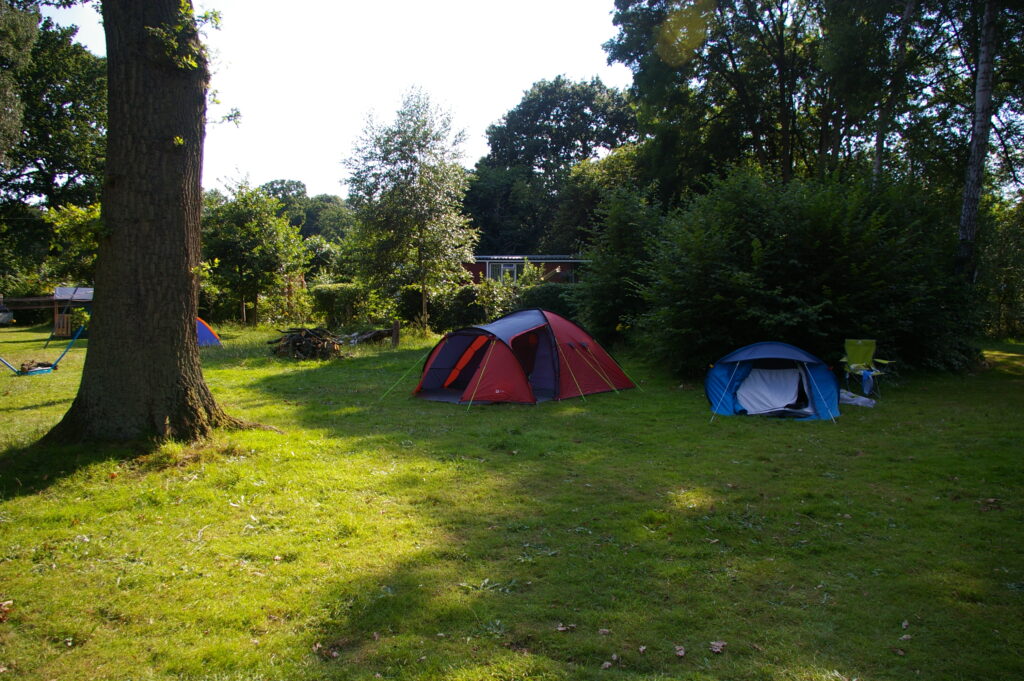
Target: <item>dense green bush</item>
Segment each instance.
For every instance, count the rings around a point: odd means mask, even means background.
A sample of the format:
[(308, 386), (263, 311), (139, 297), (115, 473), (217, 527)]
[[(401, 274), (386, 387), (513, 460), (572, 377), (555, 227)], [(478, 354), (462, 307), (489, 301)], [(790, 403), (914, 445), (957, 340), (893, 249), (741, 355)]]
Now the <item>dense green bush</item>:
[(666, 367), (683, 372), (701, 372), (709, 362), (739, 346), (756, 341), (777, 340), (793, 343), (833, 362), (841, 356), (844, 337), (877, 338), (881, 356), (900, 360), (903, 365), (961, 369), (978, 356), (969, 343), (977, 329), (966, 285), (952, 276), (956, 229), (942, 218), (948, 214), (935, 198), (916, 186), (896, 185), (883, 188), (813, 181), (778, 182), (741, 168), (717, 183), (710, 192), (665, 218), (653, 248), (642, 293), (649, 308), (642, 321), (641, 340)]
[(459, 287), (453, 292), (436, 300), (436, 307), (431, 310), (431, 326), (437, 331), (448, 331), (486, 322), (487, 318), (486, 311), (478, 301), (478, 286), (468, 284)]
[(573, 288), (571, 304), (580, 322), (601, 341), (610, 342), (622, 338), (634, 319), (645, 310), (645, 301), (640, 293), (644, 280), (644, 264), (647, 260), (650, 240), (663, 218), (662, 213), (641, 194), (632, 191), (620, 190), (609, 195), (598, 210), (601, 221), (590, 248), (584, 255), (590, 261), (582, 272), (580, 282)]
[(521, 308), (539, 308), (551, 311), (571, 319), (576, 316), (576, 310), (573, 301), (576, 284), (558, 283), (545, 283), (525, 289), (521, 294), (519, 302)]
[(394, 305), (383, 299), (370, 288), (358, 283), (339, 283), (315, 286), (310, 291), (313, 297), (315, 314), (323, 317), (328, 328), (339, 328), (359, 324), (382, 324), (390, 321), (395, 315)]
[[(398, 291), (397, 310), (398, 317), (405, 323), (416, 323), (420, 318), (422, 314), (422, 296), (420, 287), (415, 284), (403, 285)], [(433, 323), (434, 310), (436, 303), (435, 298), (428, 300), (428, 312)]]
[[(487, 313), (478, 301), (479, 286), (468, 284), (432, 295), (428, 302), (429, 325), (432, 330), (442, 332), (477, 324), (487, 321)], [(418, 285), (403, 286), (399, 293), (398, 316), (407, 323), (417, 323), (421, 315), (421, 295)]]
[[(478, 284), (467, 284), (445, 293), (434, 295), (429, 301), (430, 326), (434, 331), (441, 332), (489, 322), (497, 317), (521, 308), (541, 308), (550, 310), (571, 318), (576, 314), (568, 297), (574, 285), (566, 284), (544, 283), (539, 269), (531, 266), (517, 279), (508, 278), (500, 281), (488, 279)], [(410, 286), (402, 290), (398, 308), (402, 318), (407, 321), (415, 321), (420, 316), (420, 303), (418, 287)]]

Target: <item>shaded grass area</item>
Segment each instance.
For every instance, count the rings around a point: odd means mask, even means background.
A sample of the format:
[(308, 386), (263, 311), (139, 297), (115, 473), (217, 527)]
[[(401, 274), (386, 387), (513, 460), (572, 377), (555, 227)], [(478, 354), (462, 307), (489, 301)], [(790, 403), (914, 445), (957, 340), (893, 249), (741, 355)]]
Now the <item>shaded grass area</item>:
[[(639, 362), (624, 363), (643, 389), (537, 406), (464, 407), (409, 399), (419, 364), (433, 339), (420, 339), (397, 351), (360, 349), (352, 360), (295, 363), (270, 357), (263, 342), (276, 334), (228, 329), (223, 350), (203, 350), (206, 381), (231, 414), (285, 431), (227, 432), (197, 446), (165, 445), (158, 448), (39, 449), (29, 446), (68, 408), (84, 350), (73, 350), (53, 376), (0, 379), (0, 602), (12, 601), (0, 624), (0, 664), (11, 678), (142, 679), (959, 679), (1023, 677), (1022, 432), (1024, 345), (1005, 344), (988, 349), (989, 369), (971, 376), (906, 376), (875, 410), (847, 407), (836, 424), (711, 416), (701, 390), (679, 385)], [(46, 334), (0, 330), (0, 355), (33, 353)], [(710, 652), (711, 641), (725, 641), (724, 653)]]

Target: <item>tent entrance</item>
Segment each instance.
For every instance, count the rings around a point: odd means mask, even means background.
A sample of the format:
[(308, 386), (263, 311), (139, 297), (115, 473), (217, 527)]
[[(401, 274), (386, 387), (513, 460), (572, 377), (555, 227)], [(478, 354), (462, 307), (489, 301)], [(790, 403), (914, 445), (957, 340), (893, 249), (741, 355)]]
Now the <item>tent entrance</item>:
[(442, 386), (443, 389), (450, 390), (460, 395), (466, 389), (481, 363), (492, 340), (488, 336), (480, 335), (465, 350), (449, 373)]
[(425, 371), (419, 388), (427, 391), (434, 400), (458, 402), (481, 361), (492, 337), (486, 334), (476, 333), (454, 334), (437, 346), (428, 361), (429, 370)]
[(791, 416), (799, 417), (812, 415), (814, 411), (809, 398), (810, 393), (806, 369), (802, 363), (791, 360), (775, 359), (760, 359), (753, 362), (750, 372), (743, 380), (737, 389), (736, 399), (748, 415)]
[(512, 338), (510, 345), (513, 353), (520, 364), (537, 401), (547, 401), (555, 398), (557, 382), (555, 370), (555, 359), (551, 335), (545, 327), (539, 327), (522, 333)]

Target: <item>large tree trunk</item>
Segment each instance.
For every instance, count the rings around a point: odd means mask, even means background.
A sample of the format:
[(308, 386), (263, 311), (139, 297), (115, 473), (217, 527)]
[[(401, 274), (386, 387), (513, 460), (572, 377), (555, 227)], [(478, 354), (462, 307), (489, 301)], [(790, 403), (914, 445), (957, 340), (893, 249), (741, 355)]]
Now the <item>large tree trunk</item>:
[(102, 11), (107, 43), (109, 128), (102, 215), (106, 231), (99, 248), (89, 348), (79, 391), (69, 411), (47, 437), (51, 440), (126, 440), (152, 437), (190, 440), (205, 436), (215, 426), (236, 423), (217, 406), (202, 377), (196, 336), (197, 284), (194, 268), (200, 263), (201, 176), (208, 72), (192, 17), (181, 14), (192, 4), (178, 0), (103, 0)]
[(996, 9), (994, 0), (986, 0), (984, 7), (976, 73), (975, 100), (972, 130), (959, 230), (959, 244), (956, 260), (956, 272), (973, 282), (975, 275), (975, 245), (978, 212), (988, 149), (988, 143), (991, 127)]

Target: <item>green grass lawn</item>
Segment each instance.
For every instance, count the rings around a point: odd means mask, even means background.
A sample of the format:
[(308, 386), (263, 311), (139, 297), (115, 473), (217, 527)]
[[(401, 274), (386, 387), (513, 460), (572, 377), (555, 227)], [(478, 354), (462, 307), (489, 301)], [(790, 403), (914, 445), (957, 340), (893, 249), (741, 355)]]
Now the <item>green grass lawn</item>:
[[(194, 679), (249, 680), (391, 679), (502, 680), (548, 679), (913, 680), (1024, 678), (1024, 345), (990, 347), (989, 370), (966, 376), (903, 376), (876, 409), (846, 407), (837, 423), (734, 417), (714, 420), (699, 386), (677, 382), (636, 360), (623, 363), (643, 389), (531, 406), (462, 407), (409, 398), (419, 374), (415, 368), (382, 400), (382, 394), (420, 361), (434, 339), (413, 340), (397, 351), (360, 349), (351, 360), (298, 362), (270, 357), (266, 343), (274, 331), (225, 330), (224, 348), (202, 351), (206, 381), (230, 414), (283, 431), (234, 431), (195, 446), (39, 448), (30, 445), (60, 418), (74, 396), (88, 342), (75, 346), (54, 374), (32, 377), (0, 376), (0, 603), (0, 679)], [(1, 329), (0, 354), (11, 362), (55, 358), (62, 347), (42, 348), (46, 330)]]

